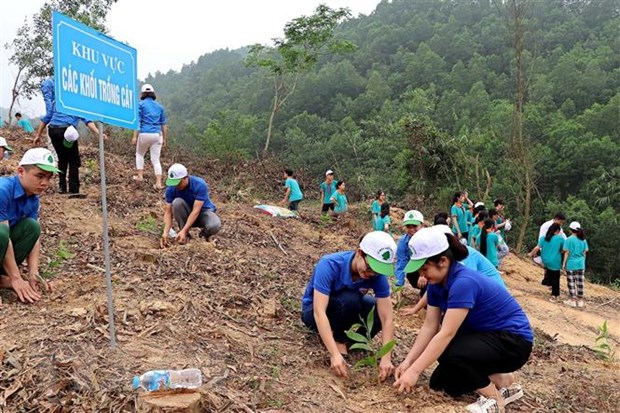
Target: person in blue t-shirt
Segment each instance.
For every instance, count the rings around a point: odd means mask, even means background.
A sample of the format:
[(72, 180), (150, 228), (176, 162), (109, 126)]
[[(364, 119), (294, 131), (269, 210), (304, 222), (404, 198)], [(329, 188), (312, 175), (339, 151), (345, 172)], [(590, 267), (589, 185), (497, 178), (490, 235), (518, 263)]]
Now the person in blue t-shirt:
[[(20, 162), (15, 176), (0, 178), (0, 259), (3, 263), (0, 267), (0, 288), (9, 288), (14, 290), (20, 301), (32, 303), (42, 298), (39, 292), (39, 267), (41, 227), (39, 221), (39, 196), (47, 189), (54, 173), (59, 171), (56, 167), (56, 163), (51, 152), (44, 148), (36, 148), (26, 151)], [(19, 266), (25, 259), (28, 265), (29, 278), (26, 282), (22, 277)], [(44, 283), (43, 287), (49, 291), (53, 288), (51, 283)]]
[(168, 177), (166, 181), (167, 188), (165, 192), (164, 227), (160, 244), (162, 248), (168, 246), (170, 239), (170, 232), (174, 218), (178, 225), (179, 231), (176, 237), (176, 241), (181, 244), (185, 244), (190, 237), (189, 232), (192, 227), (201, 228), (200, 235), (208, 241), (212, 241), (212, 237), (221, 229), (221, 220), (216, 214), (216, 207), (210, 199), (208, 186), (204, 179), (189, 174), (185, 166), (177, 163), (172, 165), (168, 170)]
[[(483, 255), (472, 247), (467, 246), (468, 252), (468, 256), (459, 263), (482, 274), (497, 283), (504, 288), (507, 288), (505, 283), (496, 267)], [(404, 316), (417, 314), (421, 309), (426, 307), (428, 302), (426, 294), (422, 294), (421, 298), (415, 306), (402, 308), (399, 313)], [(443, 230), (444, 233), (452, 235), (452, 231), (446, 220), (438, 214), (435, 218), (433, 229)], [(420, 276), (418, 271), (407, 275), (411, 283), (413, 279), (419, 279), (424, 281), (425, 286), (427, 280)]]
[(18, 112), (14, 115), (17, 120), (17, 126), (21, 127), (25, 132), (30, 133), (34, 132), (34, 129), (32, 125), (29, 120), (25, 119), (23, 119), (21, 113)]
[[(63, 194), (68, 193), (70, 198), (86, 198), (85, 194), (80, 194), (79, 170), (81, 162), (77, 139), (78, 135), (77, 127), (81, 120), (97, 136), (99, 132), (94, 122), (90, 120), (58, 112), (56, 106), (54, 84), (54, 76), (42, 81), (41, 89), (46, 109), (46, 114), (40, 118), (40, 125), (35, 134), (34, 145), (39, 145), (43, 132), (47, 125), (47, 132), (58, 158), (59, 176), (59, 192)], [(68, 175), (68, 192), (67, 190), (67, 171)], [(107, 140), (105, 133), (103, 138)]]
[(589, 248), (582, 226), (578, 221), (572, 221), (569, 226), (572, 235), (564, 241), (563, 252), (564, 255), (563, 260), (562, 269), (566, 271), (568, 292), (569, 292), (569, 300), (563, 302), (564, 304), (573, 307), (584, 307), (584, 286), (585, 282), (584, 275), (586, 258)]
[(329, 210), (334, 211), (334, 204), (331, 198), (336, 190), (336, 183), (334, 180), (334, 173), (331, 169), (325, 172), (325, 181), (320, 184), (320, 191), (322, 203), (322, 207), (321, 212), (324, 214), (328, 213)]
[(429, 385), (434, 390), (442, 390), (454, 398), (476, 390), (481, 396), (477, 402), (468, 406), (466, 410), (474, 412), (498, 412), (508, 403), (517, 399), (523, 395), (523, 389), (515, 382), (514, 373), (526, 363), (532, 350), (533, 334), (530, 323), (524, 311), (507, 290), (485, 276), (458, 263), (467, 257), (468, 249), (453, 235), (447, 234), (440, 228), (425, 228), (417, 232), (410, 240), (412, 255), (406, 271), (419, 271), (421, 276), (427, 279), (428, 308), (424, 323), (404, 361), (396, 369), (394, 386), (399, 392), (412, 391), (423, 371), (437, 361), (438, 365), (431, 376)]
[(550, 302), (558, 302), (560, 293), (560, 274), (562, 263), (562, 253), (564, 246), (564, 239), (561, 234), (562, 230), (560, 224), (554, 223), (549, 227), (545, 236), (540, 238), (538, 244), (528, 255), (534, 257), (540, 250), (543, 265), (545, 269), (545, 275), (541, 284), (551, 286), (551, 293)]
[(132, 141), (132, 145), (136, 145), (136, 166), (137, 174), (132, 178), (137, 181), (144, 181), (144, 156), (148, 150), (150, 154), (150, 160), (153, 166), (156, 180), (154, 187), (156, 190), (163, 189), (162, 176), (162, 168), (160, 160), (162, 148), (166, 147), (168, 130), (167, 119), (163, 106), (156, 99), (156, 95), (153, 86), (149, 84), (144, 84), (141, 89), (140, 101), (138, 111), (140, 124), (139, 129), (134, 131)]
[(303, 199), (303, 194), (297, 181), (294, 177), (294, 173), (292, 169), (285, 169), (284, 173), (285, 185), (285, 195), (283, 199), (280, 204), (285, 206), (288, 201), (288, 209), (297, 213), (298, 215), (298, 206), (299, 202)]
[[(362, 319), (366, 320), (372, 309), (376, 307), (375, 316), (371, 336), (382, 330), (382, 341), (384, 345), (393, 339), (394, 331), (389, 283), (387, 277), (393, 275), (393, 264), (396, 253), (396, 244), (389, 234), (375, 230), (365, 235), (356, 250), (325, 255), (319, 260), (307, 285), (302, 301), (302, 321), (309, 328), (318, 332), (322, 341), (330, 355), (332, 369), (336, 375), (347, 377), (347, 365), (344, 358), (348, 351), (347, 346), (350, 342), (345, 332)], [(390, 351), (381, 358), (379, 366), (381, 380), (385, 380), (393, 371)], [(371, 288), (375, 296), (366, 294)], [(366, 335), (361, 329), (357, 332)]]

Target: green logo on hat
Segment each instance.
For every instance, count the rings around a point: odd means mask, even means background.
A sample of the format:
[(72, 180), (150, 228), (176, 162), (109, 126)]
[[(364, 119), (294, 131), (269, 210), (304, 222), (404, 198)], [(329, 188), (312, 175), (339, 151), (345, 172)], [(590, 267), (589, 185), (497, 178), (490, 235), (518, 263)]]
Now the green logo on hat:
[(53, 156), (50, 153), (47, 158), (47, 162), (51, 164), (54, 162)]
[(413, 219), (414, 217), (413, 213), (410, 213), (408, 217), (409, 219)]
[(382, 254), (382, 258), (386, 261), (389, 261), (391, 257), (391, 251), (388, 250), (386, 251)]
[(172, 179), (174, 179), (174, 173), (172, 172), (169, 173), (169, 178)]

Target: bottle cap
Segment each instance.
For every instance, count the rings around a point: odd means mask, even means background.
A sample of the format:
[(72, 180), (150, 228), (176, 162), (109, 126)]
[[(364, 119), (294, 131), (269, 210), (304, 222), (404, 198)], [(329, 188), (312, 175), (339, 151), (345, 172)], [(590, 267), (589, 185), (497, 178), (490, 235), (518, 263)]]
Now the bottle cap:
[(139, 388), (140, 386), (140, 378), (137, 376), (135, 376), (133, 377), (132, 386), (134, 390)]

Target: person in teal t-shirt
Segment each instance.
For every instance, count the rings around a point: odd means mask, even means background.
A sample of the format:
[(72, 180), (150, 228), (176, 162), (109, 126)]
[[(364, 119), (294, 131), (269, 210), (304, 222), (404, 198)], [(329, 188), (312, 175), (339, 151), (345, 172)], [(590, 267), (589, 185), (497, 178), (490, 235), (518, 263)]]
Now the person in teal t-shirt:
[(572, 307), (584, 307), (584, 287), (585, 281), (584, 276), (586, 255), (589, 249), (588, 243), (585, 237), (584, 231), (579, 222), (573, 221), (569, 226), (572, 234), (564, 243), (563, 251), (564, 255), (562, 268), (566, 271), (567, 279), (567, 285), (570, 299), (563, 303)]
[[(460, 239), (468, 239), (468, 234), (469, 228), (467, 222), (467, 217), (466, 212), (472, 204), (467, 195), (467, 192), (462, 192), (460, 191), (455, 193), (452, 206), (450, 212), (453, 229), (454, 234)], [(469, 205), (467, 207), (463, 204), (466, 200)]]
[(491, 219), (486, 219), (482, 228), (481, 228), (479, 237), (480, 253), (483, 255), (497, 268), (499, 264), (498, 253), (499, 239), (498, 235), (494, 231), (494, 226), (495, 222)]
[(381, 206), (379, 217), (377, 218), (376, 225), (373, 229), (377, 231), (382, 231), (390, 233), (391, 218), (390, 217), (390, 207), (389, 203), (384, 202)]
[(334, 204), (331, 200), (332, 196), (336, 190), (336, 183), (334, 180), (334, 174), (332, 170), (328, 170), (325, 175), (326, 177), (324, 182), (320, 186), (320, 190), (322, 202), (322, 213), (325, 214), (330, 210), (334, 211)]
[(34, 129), (32, 125), (29, 120), (25, 119), (23, 119), (21, 113), (17, 112), (19, 113), (14, 114), (17, 120), (17, 125), (22, 128), (25, 132), (30, 133), (34, 132)]
[(330, 200), (334, 205), (334, 215), (340, 215), (346, 213), (348, 209), (348, 201), (345, 192), (345, 182), (341, 180), (336, 183), (336, 190), (331, 196)]
[(282, 205), (289, 203), (288, 208), (289, 210), (297, 212), (298, 210), (298, 206), (299, 202), (303, 199), (303, 195), (297, 180), (293, 178), (294, 173), (292, 169), (286, 169), (284, 174), (285, 182), (285, 187), (286, 189), (284, 198), (281, 202)]
[(377, 220), (379, 217), (381, 210), (381, 206), (385, 201), (385, 194), (382, 190), (378, 190), (375, 196), (375, 200), (373, 202), (371, 206), (372, 220), (372, 225), (373, 229), (376, 228), (377, 224)]
[(528, 255), (534, 257), (541, 250), (541, 256), (543, 265), (545, 269), (545, 277), (542, 284), (551, 286), (551, 302), (557, 302), (560, 292), (560, 271), (562, 264), (562, 251), (564, 247), (564, 238), (560, 235), (561, 229), (559, 224), (554, 223), (549, 228), (545, 236), (540, 238), (538, 244)]

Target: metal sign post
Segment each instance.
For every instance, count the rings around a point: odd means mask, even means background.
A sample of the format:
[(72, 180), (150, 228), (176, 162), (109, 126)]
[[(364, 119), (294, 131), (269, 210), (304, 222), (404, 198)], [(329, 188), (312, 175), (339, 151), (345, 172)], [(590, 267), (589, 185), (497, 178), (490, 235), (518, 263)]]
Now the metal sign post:
[[(52, 18), (55, 91), (55, 99), (56, 111), (131, 129), (138, 129), (137, 96), (137, 55), (136, 50), (70, 18), (54, 10)], [(99, 147), (103, 228), (103, 246), (107, 292), (110, 344), (112, 348), (116, 348), (116, 340), (109, 246), (109, 241), (103, 124), (99, 123)]]

